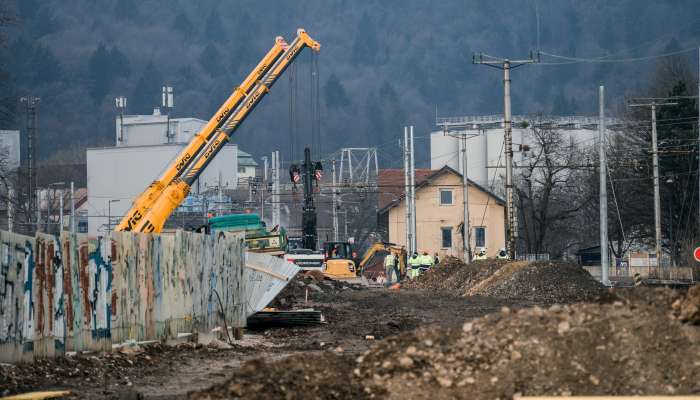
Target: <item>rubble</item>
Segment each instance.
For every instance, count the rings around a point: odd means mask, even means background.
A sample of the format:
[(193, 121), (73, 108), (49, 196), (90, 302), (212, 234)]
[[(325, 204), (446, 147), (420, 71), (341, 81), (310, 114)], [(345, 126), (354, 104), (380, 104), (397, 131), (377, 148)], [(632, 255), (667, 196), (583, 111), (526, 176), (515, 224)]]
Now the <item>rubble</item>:
[(347, 290), (362, 290), (367, 289), (361, 285), (346, 282), (327, 278), (319, 271), (307, 271), (298, 273), (276, 297), (268, 307), (280, 310), (290, 310), (296, 308), (305, 307), (305, 302), (317, 302), (330, 301), (335, 298), (341, 292)]
[(650, 290), (642, 292), (635, 288), (636, 292), (624, 292), (613, 302), (535, 307), (516, 310), (504, 306), (500, 312), (464, 322), (460, 328), (422, 328), (385, 339), (361, 354), (350, 357), (345, 353), (331, 350), (315, 355), (305, 354), (292, 356), (280, 362), (266, 363), (258, 361), (247, 364), (224, 384), (190, 395), (190, 399), (258, 398), (262, 399), (283, 398), (351, 398), (496, 399), (508, 399), (523, 395), (676, 395), (697, 393), (700, 389), (700, 354), (700, 342), (691, 339), (700, 329), (674, 319), (671, 304), (678, 300), (692, 298), (670, 290)]

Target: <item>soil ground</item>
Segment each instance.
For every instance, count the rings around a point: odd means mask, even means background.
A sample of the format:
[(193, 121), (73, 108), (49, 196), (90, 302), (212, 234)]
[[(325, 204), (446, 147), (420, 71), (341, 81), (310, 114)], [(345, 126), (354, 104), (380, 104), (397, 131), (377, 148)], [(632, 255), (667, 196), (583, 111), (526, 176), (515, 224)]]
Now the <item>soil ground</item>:
[[(537, 269), (518, 268), (495, 280), (491, 277), (502, 265), (482, 264), (466, 276), (462, 266), (452, 265), (453, 273), (437, 270), (402, 289), (364, 289), (311, 276), (300, 276), (287, 287), (274, 304), (281, 308), (313, 308), (321, 310), (327, 322), (319, 326), (302, 328), (276, 328), (247, 332), (245, 338), (228, 350), (181, 343), (177, 346), (151, 345), (127, 354), (83, 354), (61, 359), (40, 361), (32, 365), (0, 366), (0, 395), (33, 390), (69, 389), (75, 398), (165, 399), (282, 398), (511, 398), (515, 394), (700, 393), (700, 356), (698, 318), (698, 288), (687, 295), (673, 290), (651, 291), (643, 288), (612, 292), (592, 286), (587, 276), (573, 274), (580, 284), (556, 274), (555, 285), (569, 287), (572, 301), (566, 301), (567, 291), (552, 290), (556, 295), (531, 296), (524, 279), (539, 291), (546, 291), (548, 283), (537, 277)], [(488, 277), (495, 282), (477, 287), (482, 294), (464, 295)], [(626, 377), (642, 375), (645, 381), (639, 384), (628, 383)], [(579, 302), (582, 294), (590, 304), (558, 305)], [(446, 287), (439, 286), (448, 279), (452, 282)], [(506, 295), (512, 286), (515, 296)], [(602, 350), (599, 341), (608, 345)], [(544, 359), (561, 361), (546, 363)]]

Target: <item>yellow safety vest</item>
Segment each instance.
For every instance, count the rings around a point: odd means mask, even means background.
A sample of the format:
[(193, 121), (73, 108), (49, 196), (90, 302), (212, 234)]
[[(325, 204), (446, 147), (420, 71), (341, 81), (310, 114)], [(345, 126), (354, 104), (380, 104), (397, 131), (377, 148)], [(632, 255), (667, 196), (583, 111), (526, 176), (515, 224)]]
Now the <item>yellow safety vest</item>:
[(413, 267), (414, 266), (416, 266), (417, 267), (421, 265), (421, 257), (419, 256), (415, 257), (411, 257), (409, 260), (409, 265)]

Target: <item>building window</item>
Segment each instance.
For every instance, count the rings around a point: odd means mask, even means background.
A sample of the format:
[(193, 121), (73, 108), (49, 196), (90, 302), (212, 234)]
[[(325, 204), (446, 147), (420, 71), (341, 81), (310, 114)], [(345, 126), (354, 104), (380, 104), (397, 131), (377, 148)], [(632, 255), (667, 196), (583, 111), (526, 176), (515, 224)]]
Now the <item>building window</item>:
[(238, 169), (238, 173), (244, 173), (246, 172), (246, 168), (242, 166), (239, 166)]
[(453, 201), (452, 190), (442, 189), (440, 191), (440, 205), (453, 205)]
[(475, 247), (485, 247), (485, 227), (475, 227), (474, 229)]
[(452, 247), (452, 228), (450, 227), (445, 227), (441, 228), (441, 236), (442, 248), (448, 249)]

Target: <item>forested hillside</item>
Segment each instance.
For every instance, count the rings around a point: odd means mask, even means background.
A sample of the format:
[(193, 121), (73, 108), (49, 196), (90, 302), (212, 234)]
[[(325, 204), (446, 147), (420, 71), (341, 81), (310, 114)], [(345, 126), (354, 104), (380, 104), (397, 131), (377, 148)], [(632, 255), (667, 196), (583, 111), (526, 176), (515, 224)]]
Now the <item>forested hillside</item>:
[[(160, 103), (160, 88), (165, 82), (175, 87), (175, 115), (207, 119), (272, 44), (278, 34), (292, 41), (297, 27), (303, 27), (323, 45), (319, 58), (322, 150), (327, 153), (344, 146), (385, 145), (381, 163), (395, 162), (396, 146), (403, 125), (413, 123), (421, 136), (433, 127), (435, 115), (444, 116), (501, 112), (502, 108), (501, 72), (471, 63), (473, 51), (522, 59), (538, 48), (549, 53), (581, 57), (635, 57), (687, 48), (700, 43), (700, 19), (696, 1), (604, 0), (546, 0), (512, 1), (445, 0), (434, 2), (416, 0), (192, 1), (184, 0), (3, 0), (6, 13), (14, 17), (5, 29), (1, 52), (2, 107), (0, 128), (23, 128), (23, 114), (17, 98), (30, 93), (40, 97), (40, 155), (44, 158), (63, 148), (58, 157), (77, 158), (83, 148), (114, 143), (114, 96), (129, 97), (128, 113), (149, 113)], [(520, 68), (513, 73), (513, 112), (595, 113), (595, 85), (605, 83), (612, 103), (619, 102), (628, 94), (644, 94), (654, 61), (631, 63), (544, 64)], [(297, 94), (291, 97), (288, 78), (284, 76), (233, 140), (258, 156), (278, 147), (288, 161), (290, 145), (289, 101), (294, 101), (299, 130), (296, 136), (295, 158), (310, 141), (310, 54), (304, 54), (295, 67)], [(548, 57), (542, 61), (559, 62), (564, 60)], [(424, 148), (420, 160), (429, 156)]]

